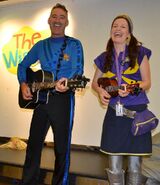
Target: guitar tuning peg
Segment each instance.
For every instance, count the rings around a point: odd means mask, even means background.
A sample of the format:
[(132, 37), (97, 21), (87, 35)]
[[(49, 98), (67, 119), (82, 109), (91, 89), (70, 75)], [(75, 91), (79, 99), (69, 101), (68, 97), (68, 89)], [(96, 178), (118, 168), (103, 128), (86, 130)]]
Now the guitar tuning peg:
[(79, 75), (75, 75), (74, 79), (78, 79), (76, 80), (81, 79), (81, 76)]

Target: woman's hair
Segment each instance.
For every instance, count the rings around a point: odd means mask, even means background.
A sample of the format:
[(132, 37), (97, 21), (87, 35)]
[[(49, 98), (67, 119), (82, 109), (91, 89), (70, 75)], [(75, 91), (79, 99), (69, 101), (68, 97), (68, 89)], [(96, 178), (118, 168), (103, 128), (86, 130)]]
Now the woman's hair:
[[(120, 15), (116, 17), (113, 21), (111, 26), (112, 28), (112, 26), (115, 21), (116, 20), (120, 18), (122, 18), (126, 20), (128, 24), (130, 34), (129, 43), (127, 44), (128, 46), (128, 55), (130, 63), (129, 64), (130, 67), (133, 68), (135, 67), (136, 61), (138, 54), (139, 50), (139, 46), (143, 43), (140, 42), (134, 37), (133, 32), (133, 24), (129, 16), (127, 15)], [(106, 48), (107, 53), (106, 57), (105, 66), (105, 70), (106, 72), (110, 70), (111, 70), (111, 68), (113, 64), (113, 60), (114, 52), (113, 47), (114, 47), (112, 39), (110, 38), (108, 41)]]

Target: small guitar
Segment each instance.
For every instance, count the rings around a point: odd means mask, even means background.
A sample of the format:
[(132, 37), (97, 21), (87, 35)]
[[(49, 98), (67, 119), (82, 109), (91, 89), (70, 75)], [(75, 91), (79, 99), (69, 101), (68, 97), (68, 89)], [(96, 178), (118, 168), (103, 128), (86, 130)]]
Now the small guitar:
[[(118, 89), (120, 89), (124, 90), (124, 86), (118, 86), (118, 83), (116, 79), (110, 79), (106, 77), (102, 77), (98, 79), (98, 85), (105, 89), (112, 97), (114, 97), (118, 96)], [(133, 84), (129, 84), (126, 86), (126, 90), (132, 94), (133, 95), (138, 95), (141, 91), (142, 90), (139, 86), (139, 83), (131, 83)]]
[[(27, 71), (27, 83), (30, 89), (33, 96), (32, 100), (25, 100), (22, 95), (21, 88), (19, 88), (19, 105), (21, 108), (32, 109), (36, 108), (38, 104), (47, 104), (49, 99), (49, 92), (55, 87), (56, 83), (56, 81), (53, 81), (54, 78), (52, 73), (47, 71), (41, 70), (35, 71), (37, 72), (32, 71), (32, 69), (28, 68)], [(84, 88), (85, 88), (86, 84), (91, 80), (83, 76), (78, 76), (73, 79), (68, 79), (65, 85), (71, 89)]]

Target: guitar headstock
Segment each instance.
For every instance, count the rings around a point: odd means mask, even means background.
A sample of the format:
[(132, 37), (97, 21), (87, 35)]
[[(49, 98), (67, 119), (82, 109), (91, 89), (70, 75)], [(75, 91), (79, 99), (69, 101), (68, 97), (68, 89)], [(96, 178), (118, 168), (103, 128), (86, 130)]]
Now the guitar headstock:
[(68, 80), (67, 85), (68, 87), (72, 89), (81, 88), (85, 88), (87, 84), (90, 80), (91, 79), (84, 77), (86, 76), (76, 76), (75, 78)]
[(139, 83), (132, 83), (128, 85), (127, 86), (127, 91), (129, 91), (131, 95), (138, 95), (142, 90), (143, 89), (139, 87)]

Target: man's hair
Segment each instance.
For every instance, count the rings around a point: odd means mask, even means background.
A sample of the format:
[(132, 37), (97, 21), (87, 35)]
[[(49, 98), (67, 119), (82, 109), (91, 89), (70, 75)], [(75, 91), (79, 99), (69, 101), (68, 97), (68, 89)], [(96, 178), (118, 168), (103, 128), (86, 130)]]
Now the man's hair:
[(63, 10), (67, 13), (68, 13), (68, 11), (65, 6), (59, 3), (58, 3), (52, 8), (51, 13), (54, 9), (59, 8)]

